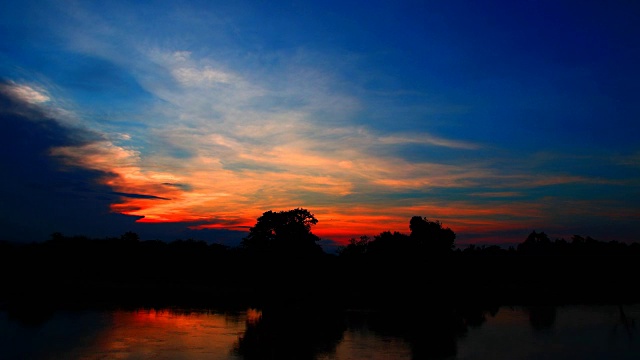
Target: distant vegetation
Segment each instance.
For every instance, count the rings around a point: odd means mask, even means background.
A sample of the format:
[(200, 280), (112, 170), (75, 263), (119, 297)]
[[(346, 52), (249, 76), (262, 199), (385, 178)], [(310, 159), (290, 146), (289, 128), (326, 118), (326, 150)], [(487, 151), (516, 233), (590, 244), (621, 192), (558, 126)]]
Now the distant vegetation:
[(636, 243), (605, 242), (576, 235), (569, 242), (562, 239), (550, 240), (544, 232), (532, 232), (518, 247), (506, 249), (496, 246), (469, 246), (464, 249), (455, 249), (456, 233), (439, 222), (415, 215), (409, 221), (410, 234), (385, 231), (376, 236), (353, 239), (335, 254), (326, 254), (318, 244), (319, 238), (311, 232), (318, 220), (307, 209), (263, 213), (237, 248), (190, 239), (168, 242), (140, 239), (136, 233), (128, 232), (117, 238), (93, 239), (56, 233), (47, 242), (26, 244), (0, 243), (0, 259), (3, 281), (0, 303), (44, 303), (69, 306), (89, 303), (170, 305), (180, 303), (234, 305), (238, 306), (272, 304), (283, 306), (301, 301), (344, 307), (375, 307), (400, 304), (453, 303), (533, 304), (567, 302), (619, 302), (640, 300), (640, 292), (635, 285), (640, 269), (640, 245)]

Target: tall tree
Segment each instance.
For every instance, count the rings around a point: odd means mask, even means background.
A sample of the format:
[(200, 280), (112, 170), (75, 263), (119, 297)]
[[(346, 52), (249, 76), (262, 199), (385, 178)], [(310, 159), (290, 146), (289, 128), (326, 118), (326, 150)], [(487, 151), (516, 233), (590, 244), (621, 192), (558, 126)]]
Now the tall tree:
[(312, 213), (305, 209), (301, 208), (297, 208), (292, 210), (275, 212), (271, 211), (264, 212), (257, 220), (257, 223), (250, 230), (249, 235), (242, 240), (241, 247), (252, 252), (275, 253), (282, 253), (302, 255), (319, 254), (324, 252), (317, 242), (321, 239), (311, 232), (311, 226), (315, 225), (318, 221)]
[(419, 247), (431, 253), (437, 253), (437, 254), (449, 252), (453, 249), (456, 235), (450, 228), (444, 228), (439, 221), (430, 221), (425, 217), (413, 216), (410, 221), (410, 228), (411, 232), (410, 237)]

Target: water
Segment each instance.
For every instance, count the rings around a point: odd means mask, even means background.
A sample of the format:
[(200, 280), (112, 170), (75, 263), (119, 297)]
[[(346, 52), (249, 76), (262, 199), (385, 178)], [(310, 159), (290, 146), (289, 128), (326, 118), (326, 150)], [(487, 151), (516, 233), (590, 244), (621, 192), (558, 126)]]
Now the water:
[(640, 338), (639, 334), (640, 304), (632, 305), (577, 305), (553, 307), (501, 307), (488, 310), (468, 310), (451, 313), (442, 309), (405, 309), (399, 312), (385, 313), (358, 311), (331, 314), (303, 308), (264, 312), (254, 309), (232, 312), (174, 309), (98, 310), (40, 312), (24, 310), (20, 313), (0, 311), (0, 359), (271, 359), (516, 359), (638, 359), (640, 355)]

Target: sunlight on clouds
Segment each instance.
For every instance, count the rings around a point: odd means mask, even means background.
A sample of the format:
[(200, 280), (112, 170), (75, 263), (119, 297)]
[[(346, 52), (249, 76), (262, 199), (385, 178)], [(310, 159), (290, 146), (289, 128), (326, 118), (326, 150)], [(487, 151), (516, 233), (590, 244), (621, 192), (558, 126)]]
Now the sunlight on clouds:
[(118, 133), (120, 134), (115, 134), (115, 137), (120, 140), (126, 141), (131, 140), (131, 136), (129, 134), (123, 133)]
[(231, 83), (233, 79), (231, 75), (214, 69), (208, 66), (202, 69), (190, 68), (180, 68), (173, 70), (172, 74), (180, 83), (186, 86), (210, 86), (219, 83), (226, 84)]
[(544, 203), (523, 201), (516, 203), (509, 201), (487, 204), (468, 201), (456, 201), (445, 204), (436, 202), (429, 204), (418, 205), (410, 207), (411, 211), (420, 214), (428, 214), (433, 219), (438, 219), (447, 226), (462, 234), (467, 233), (483, 233), (515, 230), (522, 229), (524, 218), (528, 221), (531, 226), (541, 225), (548, 222), (547, 207)]
[(536, 203), (497, 203), (489, 207), (485, 205), (466, 201), (443, 202), (418, 200), (410, 202), (402, 201), (397, 202), (389, 201), (384, 204), (359, 205), (346, 208), (334, 207), (320, 207), (314, 212), (319, 221), (314, 232), (320, 236), (332, 238), (344, 242), (351, 238), (358, 238), (364, 235), (372, 237), (384, 231), (398, 231), (404, 233), (409, 233), (409, 221), (412, 216), (427, 216), (429, 220), (438, 220), (446, 227), (453, 229), (457, 234), (472, 233), (485, 233), (518, 230), (522, 228), (522, 220), (526, 218), (534, 223), (542, 224), (547, 221), (545, 214), (547, 209), (544, 205)]
[(62, 157), (68, 165), (76, 165), (101, 171), (108, 172), (113, 169), (135, 168), (139, 162), (139, 153), (133, 150), (127, 149), (117, 146), (106, 140), (101, 142), (95, 142), (77, 146), (58, 147), (51, 149), (50, 153), (55, 156)]
[(47, 93), (44, 89), (37, 88), (27, 85), (21, 85), (12, 82), (8, 84), (0, 84), (0, 91), (12, 97), (14, 97), (31, 104), (39, 104), (47, 102), (51, 100), (50, 96)]
[(470, 193), (469, 196), (479, 197), (484, 198), (506, 198), (519, 197), (524, 196), (524, 193), (520, 192), (510, 191), (506, 191), (498, 192), (495, 191), (491, 192), (482, 192)]
[[(321, 84), (317, 88), (301, 85), (294, 78), (281, 89), (267, 88), (264, 84), (250, 83), (242, 74), (223, 69), (211, 59), (195, 57), (188, 51), (163, 52), (155, 50), (148, 53), (149, 60), (157, 65), (155, 76), (144, 75), (138, 78), (142, 86), (156, 97), (168, 101), (157, 103), (153, 116), (141, 120), (150, 126), (147, 132), (116, 132), (103, 134), (106, 140), (77, 146), (53, 148), (50, 153), (68, 164), (105, 172), (104, 183), (120, 193), (149, 195), (169, 200), (123, 196), (111, 207), (113, 211), (140, 217), (139, 222), (196, 222), (193, 228), (248, 228), (263, 211), (307, 207), (321, 220), (316, 229), (318, 235), (344, 241), (349, 237), (372, 235), (388, 230), (406, 231), (410, 216), (428, 214), (442, 217), (458, 227), (472, 225), (495, 230), (502, 226), (496, 218), (513, 212), (512, 208), (483, 209), (469, 204), (443, 204), (421, 200), (408, 201), (392, 200), (390, 194), (409, 191), (426, 192), (433, 188), (471, 187), (489, 183), (498, 176), (480, 166), (462, 163), (455, 165), (427, 162), (410, 162), (388, 150), (382, 157), (375, 149), (381, 146), (420, 144), (462, 151), (478, 150), (478, 145), (423, 133), (387, 133), (380, 135), (364, 126), (354, 126), (347, 121), (343, 123), (325, 122), (317, 116), (319, 109), (330, 109), (334, 106), (351, 106), (349, 102), (333, 101), (341, 95), (332, 93), (326, 79), (312, 79), (322, 72), (301, 72), (305, 82)], [(254, 100), (267, 94), (277, 97), (297, 96), (304, 100), (293, 106), (256, 105)], [(381, 200), (355, 206), (348, 196), (377, 197)], [(169, 148), (180, 149), (185, 155), (177, 156)], [(175, 82), (150, 81), (169, 77)], [(523, 181), (522, 176), (502, 181)], [(536, 217), (536, 211), (522, 212)], [(296, 94), (297, 86), (304, 89)]]
[(187, 88), (192, 87), (206, 88), (220, 84), (242, 83), (242, 78), (231, 72), (223, 70), (211, 60), (205, 59), (198, 61), (193, 59), (190, 51), (177, 51), (168, 53), (156, 49), (149, 51), (150, 60), (154, 61), (163, 68), (179, 83)]
[(508, 183), (512, 186), (523, 188), (534, 188), (548, 186), (578, 183), (590, 184), (605, 183), (616, 183), (614, 180), (610, 180), (573, 175), (557, 175), (535, 174), (531, 175), (527, 174), (519, 174), (515, 175), (496, 177), (502, 180), (501, 185)]
[(418, 134), (416, 135), (406, 135), (384, 136), (379, 138), (379, 141), (384, 144), (421, 144), (438, 146), (456, 149), (474, 150), (479, 148), (478, 144), (442, 138), (427, 134)]
[(395, 190), (412, 189), (422, 189), (432, 187), (466, 187), (477, 186), (484, 180), (492, 177), (491, 173), (482, 169), (467, 165), (449, 165), (430, 163), (407, 163), (400, 159), (389, 159), (383, 165), (379, 166), (373, 179), (372, 183), (386, 186)]
[[(502, 65), (488, 62), (466, 68), (462, 74), (452, 63), (474, 64), (473, 54), (484, 56), (466, 45), (451, 51), (447, 37), (461, 35), (420, 32), (429, 46), (417, 52), (415, 38), (406, 36), (413, 25), (381, 29), (375, 15), (362, 23), (362, 31), (351, 32), (353, 23), (332, 15), (323, 20), (298, 8), (280, 8), (272, 15), (251, 4), (142, 4), (102, 2), (73, 2), (44, 2), (39, 6), (14, 7), (25, 14), (6, 26), (21, 35), (9, 40), (2, 62), (5, 74), (0, 87), (9, 107), (21, 109), (10, 121), (22, 119), (61, 135), (41, 146), (66, 145), (48, 149), (63, 171), (75, 166), (91, 170), (90, 182), (99, 179), (114, 212), (136, 216), (142, 222), (188, 222), (193, 228), (246, 229), (265, 211), (306, 207), (318, 217), (317, 235), (339, 239), (377, 234), (384, 230), (407, 232), (409, 217), (419, 215), (439, 220), (459, 233), (514, 233), (523, 227), (581, 220), (583, 225), (604, 228), (594, 214), (614, 228), (618, 218), (637, 220), (638, 206), (632, 203), (638, 187), (640, 155), (630, 136), (636, 132), (637, 105), (607, 85), (622, 102), (613, 102), (597, 88), (599, 80), (612, 78), (606, 61), (588, 61), (589, 73), (568, 73), (564, 62), (537, 61), (553, 79), (541, 80), (516, 64), (508, 70), (523, 81), (501, 81)], [(569, 96), (556, 84), (578, 85)], [(501, 49), (514, 55), (523, 55), (521, 47)], [(547, 60), (544, 43), (536, 54)], [(447, 55), (441, 59), (428, 57), (433, 52)], [(23, 139), (5, 142), (9, 153), (14, 143)], [(308, 32), (290, 32), (300, 25)], [(389, 51), (389, 40), (398, 44)]]
[[(164, 173), (142, 169), (140, 165), (140, 155), (137, 151), (117, 146), (108, 141), (101, 141), (75, 146), (55, 147), (50, 150), (51, 155), (59, 158), (66, 164), (70, 166), (78, 166), (89, 169), (101, 171), (105, 174), (102, 179), (102, 183), (111, 187), (116, 192), (157, 196), (170, 199), (174, 196), (179, 196), (181, 189), (162, 184), (167, 182), (174, 183), (182, 182), (181, 178), (170, 173)], [(130, 206), (130, 200), (142, 200), (123, 198), (123, 204), (114, 204), (113, 209)]]
[(347, 169), (351, 169), (353, 168), (353, 164), (351, 161), (343, 160), (344, 161), (340, 161), (336, 164), (341, 168)]
[(287, 110), (282, 110), (275, 112), (268, 110), (258, 112), (247, 110), (230, 110), (227, 116), (231, 121), (229, 130), (235, 137), (243, 139), (250, 146), (249, 139), (263, 139), (262, 143), (273, 144), (277, 144), (284, 141), (289, 142), (306, 140), (301, 136), (311, 132), (315, 129), (314, 125), (307, 119), (308, 114), (301, 111)]

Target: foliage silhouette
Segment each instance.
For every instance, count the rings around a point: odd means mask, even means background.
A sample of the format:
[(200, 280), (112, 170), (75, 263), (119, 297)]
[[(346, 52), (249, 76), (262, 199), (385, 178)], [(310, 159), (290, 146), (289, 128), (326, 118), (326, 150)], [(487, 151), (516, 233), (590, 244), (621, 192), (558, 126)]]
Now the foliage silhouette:
[(240, 246), (249, 252), (255, 253), (296, 255), (297, 256), (321, 255), (324, 252), (317, 242), (321, 239), (311, 232), (311, 226), (317, 224), (318, 220), (307, 209), (297, 208), (292, 210), (275, 212), (271, 211), (264, 212), (257, 220), (257, 222), (250, 230), (248, 236), (243, 239)]
[(348, 257), (354, 259), (360, 259), (365, 256), (366, 256), (368, 252), (369, 244), (372, 240), (369, 236), (363, 235), (359, 239), (351, 238), (348, 243), (348, 245), (338, 248), (337, 254), (343, 257)]
[(377, 307), (439, 303), (456, 303), (468, 298), (479, 304), (527, 303), (541, 305), (572, 301), (640, 301), (640, 290), (633, 286), (640, 271), (640, 245), (636, 243), (605, 242), (578, 235), (573, 236), (570, 242), (560, 239), (552, 240), (543, 232), (534, 231), (516, 248), (471, 245), (464, 249), (450, 250), (456, 234), (438, 222), (414, 215), (409, 222), (410, 234), (386, 231), (372, 237), (364, 236), (350, 241), (334, 255), (324, 253), (311, 229), (318, 221), (308, 210), (299, 208), (287, 211), (263, 213), (240, 246), (232, 247), (190, 239), (168, 242), (141, 239), (136, 233), (128, 232), (118, 237), (98, 239), (54, 233), (47, 242), (24, 244), (0, 242), (0, 270), (5, 279), (0, 294), (0, 304), (43, 301), (53, 304), (106, 303), (131, 304), (184, 303), (267, 304), (291, 304), (313, 301), (317, 304), (338, 304), (348, 307)]
[(384, 257), (387, 258), (403, 258), (409, 254), (413, 254), (413, 247), (409, 236), (396, 231), (394, 232), (386, 231), (374, 236), (373, 240), (368, 245), (368, 255), (378, 258)]
[(385, 231), (371, 238), (363, 236), (358, 240), (352, 238), (346, 246), (341, 247), (338, 251), (338, 255), (356, 261), (365, 257), (381, 261), (397, 262), (412, 261), (420, 261), (420, 258), (427, 256), (432, 257), (439, 257), (450, 255), (454, 246), (454, 242), (456, 235), (451, 229), (443, 227), (439, 221), (430, 221), (426, 218), (414, 215), (409, 222), (410, 236), (396, 231)]
[[(600, 241), (574, 234), (570, 242), (563, 239), (552, 240), (543, 232), (532, 231), (519, 246), (506, 249), (496, 246), (470, 246), (452, 251), (456, 234), (439, 222), (416, 216), (409, 220), (410, 234), (388, 231), (351, 240), (334, 255), (324, 253), (311, 229), (319, 221), (308, 210), (299, 208), (287, 211), (263, 213), (240, 246), (232, 247), (191, 239), (171, 241), (143, 240), (136, 233), (128, 232), (118, 237), (99, 239), (53, 233), (50, 240), (41, 243), (19, 244), (0, 241), (0, 271), (4, 280), (0, 289), (0, 308), (7, 308), (12, 317), (36, 326), (46, 320), (54, 309), (79, 306), (158, 307), (219, 307), (245, 309), (250, 306), (262, 310), (262, 317), (249, 323), (236, 344), (235, 353), (246, 359), (281, 358), (310, 359), (333, 355), (345, 332), (344, 313), (353, 309), (365, 309), (368, 330), (403, 339), (410, 346), (413, 358), (448, 358), (456, 355), (458, 338), (470, 328), (480, 326), (503, 305), (526, 305), (533, 330), (546, 330), (554, 325), (557, 305), (569, 302), (623, 303), (640, 301), (640, 289), (634, 286), (640, 269), (640, 244)], [(623, 324), (630, 326), (622, 313)]]
[(454, 242), (457, 235), (449, 228), (443, 228), (441, 223), (438, 221), (429, 221), (427, 218), (418, 216), (413, 216), (410, 221), (410, 228), (411, 232), (410, 237), (414, 242), (416, 242), (419, 248), (435, 254), (444, 254), (451, 251), (454, 247)]

